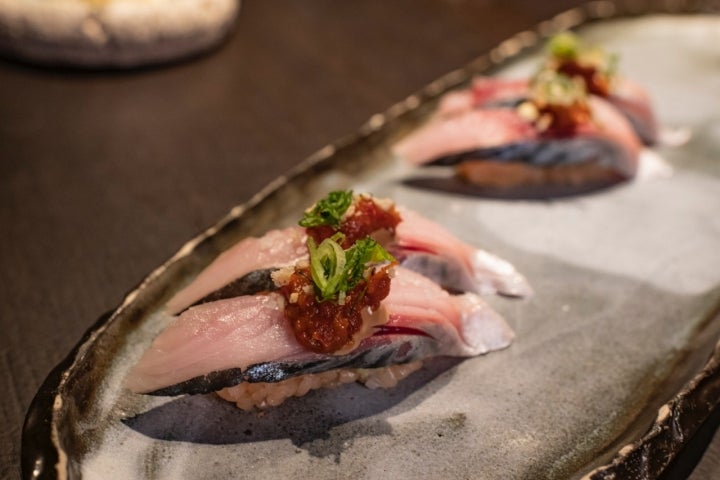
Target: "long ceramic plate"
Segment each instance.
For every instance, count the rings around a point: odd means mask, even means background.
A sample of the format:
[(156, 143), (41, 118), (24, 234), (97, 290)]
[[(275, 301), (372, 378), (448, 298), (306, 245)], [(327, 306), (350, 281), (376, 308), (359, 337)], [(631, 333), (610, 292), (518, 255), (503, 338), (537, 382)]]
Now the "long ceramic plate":
[[(371, 120), (357, 133), (325, 148), (183, 247), (174, 257), (149, 275), (112, 314), (102, 317), (44, 383), (27, 416), (23, 441), (23, 471), (26, 478), (560, 478), (658, 478), (720, 401), (720, 350), (714, 349), (720, 335), (720, 195), (720, 56), (720, 18), (708, 15), (650, 14), (629, 17), (615, 3), (597, 2), (559, 16), (509, 40), (465, 68), (453, 72)], [(167, 398), (134, 395), (121, 387), (124, 375), (170, 319), (163, 311), (164, 302), (223, 250), (239, 239), (293, 223), (309, 199), (319, 198), (329, 190), (348, 187), (390, 197), (435, 219), (463, 239), (507, 258), (531, 280), (537, 294), (530, 300), (490, 299), (518, 333), (510, 349), (463, 361), (443, 359), (431, 363), (390, 391), (367, 390), (356, 385), (312, 393), (262, 414), (242, 412), (211, 395)], [(692, 140), (680, 147), (657, 150), (674, 168), (673, 176), (633, 182), (589, 195), (544, 201), (486, 199), (416, 188), (405, 181), (417, 173), (392, 156), (391, 146), (427, 119), (441, 93), (466, 84), (475, 73), (516, 76), (533, 70), (544, 36), (574, 26), (583, 37), (620, 53), (622, 71), (649, 88), (664, 126), (690, 130)]]

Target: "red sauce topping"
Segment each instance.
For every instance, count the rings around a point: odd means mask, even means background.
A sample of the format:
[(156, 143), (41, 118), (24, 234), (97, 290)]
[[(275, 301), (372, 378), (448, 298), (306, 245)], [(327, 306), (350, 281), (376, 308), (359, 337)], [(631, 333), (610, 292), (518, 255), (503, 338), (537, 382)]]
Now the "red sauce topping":
[(593, 66), (585, 66), (571, 60), (565, 60), (557, 67), (557, 71), (571, 77), (577, 77), (582, 78), (589, 93), (604, 97), (608, 96), (610, 92), (610, 82), (608, 76), (600, 72)]
[(306, 233), (318, 244), (340, 231), (344, 234), (345, 238), (341, 246), (346, 249), (353, 245), (356, 241), (370, 235), (375, 231), (385, 229), (392, 232), (400, 221), (401, 217), (393, 205), (387, 211), (370, 198), (361, 196), (354, 204), (354, 212), (337, 227), (325, 225), (307, 228)]
[[(354, 337), (363, 330), (363, 311), (367, 309), (374, 311), (378, 309), (382, 300), (390, 293), (390, 273), (391, 264), (377, 269), (345, 294), (344, 300), (336, 301), (319, 301), (315, 293), (315, 288), (309, 268), (296, 267), (287, 284), (281, 287), (280, 291), (286, 299), (285, 316), (289, 321), (299, 342), (305, 347), (315, 352), (326, 354), (333, 353), (351, 345), (359, 339)], [(323, 226), (307, 227), (306, 232), (318, 245), (338, 232), (342, 232), (345, 236), (341, 244), (342, 249), (348, 249), (357, 241), (366, 237), (379, 230), (394, 231), (401, 218), (394, 206), (385, 209), (369, 197), (361, 196), (354, 199), (351, 213), (344, 218), (339, 226)]]
[(576, 102), (568, 106), (549, 104), (537, 107), (540, 118), (546, 117), (550, 119), (548, 124), (542, 132), (543, 137), (564, 137), (573, 135), (579, 126), (586, 124), (591, 120), (592, 116), (591, 111), (586, 103)]
[(361, 282), (353, 289), (347, 293), (343, 305), (333, 301), (319, 302), (314, 293), (314, 285), (308, 268), (298, 269), (291, 275), (289, 283), (279, 289), (286, 299), (285, 316), (289, 321), (300, 344), (314, 352), (327, 354), (335, 352), (352, 343), (354, 335), (361, 330), (363, 321), (361, 312), (367, 307), (374, 311), (379, 307), (381, 301), (389, 294), (390, 284), (389, 267), (385, 267), (375, 272), (365, 281)]

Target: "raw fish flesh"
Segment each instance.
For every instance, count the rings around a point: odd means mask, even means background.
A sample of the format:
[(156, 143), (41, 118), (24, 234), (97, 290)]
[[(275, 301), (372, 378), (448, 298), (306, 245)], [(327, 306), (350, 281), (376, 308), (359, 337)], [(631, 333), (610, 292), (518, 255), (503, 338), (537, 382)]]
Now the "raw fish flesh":
[(613, 89), (606, 99), (622, 112), (630, 122), (636, 134), (645, 145), (655, 145), (659, 140), (659, 129), (652, 106), (650, 95), (641, 85), (629, 79), (623, 77), (616, 79)]
[[(177, 293), (168, 301), (167, 310), (171, 313), (177, 313), (212, 292), (252, 272), (273, 267), (281, 267), (293, 264), (300, 258), (307, 255), (307, 248), (305, 242), (306, 236), (304, 230), (299, 227), (291, 227), (281, 230), (272, 230), (261, 237), (250, 237), (242, 240), (222, 253), (187, 286)], [(249, 289), (246, 293), (258, 293)]]

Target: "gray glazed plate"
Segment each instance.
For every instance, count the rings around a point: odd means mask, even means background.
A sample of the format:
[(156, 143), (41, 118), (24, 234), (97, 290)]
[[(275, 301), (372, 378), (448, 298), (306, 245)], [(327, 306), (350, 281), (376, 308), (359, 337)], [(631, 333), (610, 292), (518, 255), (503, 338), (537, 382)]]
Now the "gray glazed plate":
[[(102, 317), (44, 383), (28, 413), (23, 438), (23, 471), (26, 478), (567, 478), (659, 478), (720, 401), (720, 349), (714, 348), (720, 336), (720, 195), (720, 53), (720, 18), (707, 15), (653, 14), (629, 17), (613, 3), (599, 2), (569, 12), (513, 38), (460, 71), (453, 72), (380, 115), (376, 115), (357, 133), (321, 150), (188, 244), (144, 280), (112, 314)], [(390, 391), (371, 391), (355, 385), (310, 394), (262, 414), (241, 412), (213, 396), (154, 398), (131, 394), (120, 386), (124, 375), (169, 320), (162, 305), (220, 252), (239, 239), (293, 223), (306, 203), (333, 189), (350, 187), (393, 198), (439, 221), (463, 239), (505, 257), (529, 278), (537, 294), (530, 300), (490, 299), (518, 333), (510, 349), (467, 360), (437, 359)], [(542, 37), (576, 25), (581, 36), (622, 54), (622, 71), (649, 88), (664, 126), (688, 128), (693, 136), (685, 146), (657, 150), (674, 168), (674, 176), (633, 182), (589, 195), (544, 201), (487, 199), (415, 188), (404, 182), (417, 173), (393, 158), (389, 147), (428, 118), (440, 93), (466, 83), (477, 72), (515, 76), (533, 69)]]

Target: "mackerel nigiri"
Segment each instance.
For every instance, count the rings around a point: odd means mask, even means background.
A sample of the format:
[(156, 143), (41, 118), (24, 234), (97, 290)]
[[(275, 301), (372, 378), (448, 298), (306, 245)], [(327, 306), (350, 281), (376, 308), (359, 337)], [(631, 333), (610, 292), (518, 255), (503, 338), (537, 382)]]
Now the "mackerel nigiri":
[[(452, 100), (451, 104), (442, 104), (438, 115), (423, 127), (398, 143), (393, 151), (410, 164), (456, 166), (459, 176), (473, 184), (498, 188), (526, 185), (551, 184), (614, 183), (632, 178), (637, 170), (641, 144), (628, 120), (606, 101), (598, 96), (589, 96), (581, 83), (552, 71), (544, 71), (533, 79), (524, 97), (513, 97), (522, 90), (522, 82), (514, 82), (509, 89), (498, 88), (495, 97), (491, 85), (486, 85), (488, 92), (483, 93), (483, 108), (461, 108), (462, 99)], [(477, 102), (474, 97), (468, 101)]]
[[(126, 377), (126, 386), (134, 392), (155, 395), (177, 395), (215, 392), (245, 409), (271, 407), (294, 395), (302, 395), (313, 389), (357, 380), (371, 387), (389, 387), (419, 368), (423, 359), (441, 355), (468, 357), (507, 347), (515, 336), (508, 324), (475, 293), (453, 295), (435, 280), (448, 280), (448, 275), (431, 271), (438, 267), (424, 257), (446, 259), (445, 268), (452, 264), (468, 276), (453, 279), (454, 284), (474, 288), (475, 276), (483, 277), (483, 282), (518, 293), (529, 288), (522, 277), (508, 263), (464, 244), (439, 226), (388, 201), (346, 191), (333, 192), (306, 211), (299, 224), (303, 229), (274, 230), (261, 238), (244, 240), (238, 244), (243, 250), (231, 250), (222, 255), (235, 265), (214, 262), (181, 297), (174, 307), (183, 311), (155, 340)], [(220, 285), (240, 273), (242, 278)], [(424, 274), (401, 266), (402, 262)], [(403, 258), (392, 256), (397, 251)]]
[(640, 85), (616, 73), (617, 57), (597, 47), (585, 45), (573, 34), (566, 32), (556, 36), (548, 43), (546, 56), (538, 71), (529, 79), (475, 78), (469, 88), (448, 93), (441, 98), (435, 115), (427, 124), (398, 143), (393, 150), (397, 155), (412, 165), (454, 166), (459, 181), (430, 176), (411, 179), (409, 184), (454, 191), (505, 196), (551, 196), (590, 191), (634, 178), (638, 171), (643, 144), (654, 145), (658, 138), (658, 129), (648, 93)]

